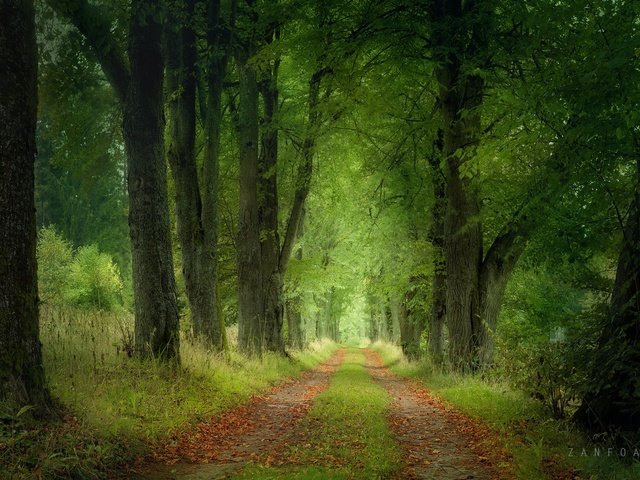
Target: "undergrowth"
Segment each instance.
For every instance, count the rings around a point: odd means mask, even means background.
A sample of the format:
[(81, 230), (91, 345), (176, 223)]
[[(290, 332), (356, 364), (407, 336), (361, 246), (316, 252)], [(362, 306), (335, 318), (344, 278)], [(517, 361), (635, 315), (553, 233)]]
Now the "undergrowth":
[(35, 422), (22, 412), (9, 411), (6, 406), (0, 405), (0, 479), (107, 478), (106, 471), (145, 453), (149, 445), (179, 427), (195, 423), (240, 403), (284, 378), (297, 375), (303, 370), (317, 365), (335, 349), (335, 345), (329, 341), (318, 342), (305, 351), (292, 353), (291, 360), (274, 354), (265, 354), (262, 359), (249, 359), (233, 351), (224, 355), (217, 355), (183, 337), (181, 341), (181, 366), (176, 369), (154, 362), (142, 362), (130, 357), (132, 318), (125, 314), (91, 312), (72, 309), (52, 309), (42, 308), (41, 339), (43, 346), (43, 360), (52, 396), (61, 404), (61, 419), (46, 423)]
[(512, 454), (518, 478), (525, 480), (572, 478), (568, 472), (574, 470), (579, 478), (593, 480), (631, 480), (640, 478), (640, 453), (632, 450), (621, 451), (620, 447), (610, 448), (590, 443), (584, 434), (566, 419), (559, 420), (537, 400), (511, 387), (507, 382), (489, 375), (461, 375), (445, 371), (427, 361), (419, 362), (409, 362), (405, 360), (400, 349), (387, 343), (378, 342), (374, 346), (394, 372), (402, 376), (420, 379), (434, 394), (464, 413), (480, 420), (498, 432), (505, 442), (505, 447)]

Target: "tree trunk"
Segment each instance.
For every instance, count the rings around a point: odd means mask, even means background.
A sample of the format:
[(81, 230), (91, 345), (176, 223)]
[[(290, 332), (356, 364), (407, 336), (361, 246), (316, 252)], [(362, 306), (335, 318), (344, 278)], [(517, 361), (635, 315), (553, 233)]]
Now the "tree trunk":
[(443, 329), (446, 318), (446, 265), (444, 253), (445, 218), (447, 204), (445, 179), (440, 167), (442, 148), (441, 137), (435, 145), (440, 155), (433, 154), (429, 159), (431, 170), (432, 183), (434, 191), (434, 205), (432, 211), (432, 222), (430, 238), (434, 253), (434, 271), (432, 279), (432, 295), (431, 310), (428, 321), (429, 351), (431, 358), (436, 364), (440, 364), (444, 359), (444, 348)]
[(82, 0), (71, 2), (60, 0), (48, 0), (52, 7), (70, 20), (87, 39), (123, 108), (123, 135), (127, 159), (127, 186), (129, 198), (129, 225), (132, 254), (133, 285), (135, 308), (135, 352), (140, 358), (153, 357), (169, 360), (179, 358), (179, 324), (170, 234), (163, 132), (163, 59), (161, 53), (161, 28), (157, 21), (161, 13), (157, 4), (150, 0), (132, 0), (129, 34), (128, 64), (111, 31), (112, 23), (105, 15), (101, 6)]
[(503, 236), (499, 236), (492, 245), (483, 261), (480, 278), (480, 302), (478, 310), (481, 322), (477, 334), (477, 356), (480, 368), (486, 368), (492, 365), (495, 341), (495, 332), (508, 281), (526, 245), (526, 238), (518, 236), (512, 239)]
[(162, 28), (156, 19), (159, 13), (156, 3), (150, 0), (134, 0), (131, 7), (132, 15), (130, 28), (129, 51), (131, 77), (124, 107), (124, 122), (123, 131), (128, 163), (129, 223), (131, 240), (135, 310), (135, 346), (137, 355), (142, 358), (152, 357), (169, 360), (179, 360), (179, 322), (171, 245), (164, 150), (163, 91), (163, 59), (161, 49)]
[[(423, 329), (423, 323), (414, 313), (411, 303), (416, 294), (415, 286), (406, 293), (400, 308), (399, 317), (400, 325), (401, 347), (404, 355), (411, 360), (416, 360), (420, 358), (420, 341)], [(414, 283), (416, 279), (412, 279), (410, 283)]]
[(278, 59), (261, 87), (264, 106), (264, 124), (261, 142), (261, 150), (259, 166), (258, 196), (259, 200), (260, 243), (262, 259), (262, 270), (264, 311), (265, 327), (265, 346), (267, 350), (275, 352), (284, 353), (284, 341), (282, 332), (283, 322), (283, 280), (280, 268), (280, 242), (278, 228), (278, 201), (277, 178), (278, 143), (278, 128), (275, 123), (278, 106)]
[(3, 20), (0, 29), (0, 136), (0, 400), (14, 407), (35, 405), (37, 415), (46, 414), (50, 400), (45, 385), (39, 330), (37, 287), (35, 201), (34, 196), (34, 162), (36, 153), (35, 136), (37, 108), (37, 53), (35, 33), (35, 15), (32, 1), (0, 0), (0, 16)]
[(449, 335), (449, 359), (454, 369), (464, 371), (472, 369), (476, 360), (474, 356), (478, 323), (479, 275), (482, 258), (482, 232), (479, 217), (480, 205), (475, 176), (470, 168), (480, 136), (481, 122), (480, 110), (485, 86), (481, 77), (464, 72), (468, 62), (478, 62), (486, 42), (485, 34), (491, 17), (482, 14), (483, 2), (469, 2), (441, 0), (433, 4), (434, 29), (434, 44), (441, 49), (436, 51), (437, 63), (435, 74), (439, 87), (439, 102), (442, 119), (442, 152), (445, 165), (446, 193), (447, 203), (444, 221), (444, 256), (446, 267), (446, 312)]
[[(173, 17), (184, 19), (182, 24), (166, 26), (167, 83), (169, 102), (169, 140), (168, 157), (175, 185), (178, 234), (181, 247), (184, 279), (191, 313), (194, 337), (201, 339), (218, 351), (224, 346), (223, 333), (217, 314), (216, 289), (216, 215), (210, 196), (215, 197), (217, 178), (217, 157), (217, 148), (210, 146), (218, 140), (210, 137), (219, 136), (220, 107), (219, 92), (210, 92), (210, 96), (218, 96), (217, 106), (214, 98), (211, 112), (207, 111), (206, 126), (212, 129), (206, 132), (207, 137), (205, 165), (202, 182), (208, 193), (206, 216), (201, 196), (195, 159), (196, 38), (193, 28), (195, 0), (189, 0), (173, 7)], [(219, 71), (209, 72), (209, 76), (218, 76)], [(206, 103), (209, 108), (211, 100)]]
[(398, 297), (391, 299), (389, 307), (391, 316), (392, 327), (391, 332), (392, 342), (396, 345), (400, 345), (401, 334), (400, 331), (400, 315), (401, 303)]
[[(627, 222), (624, 229), (623, 243), (619, 257), (610, 306), (609, 321), (605, 326), (595, 352), (589, 391), (584, 397), (581, 406), (575, 415), (575, 419), (596, 433), (617, 431), (637, 433), (640, 429), (640, 415), (637, 385), (637, 371), (640, 364), (640, 203), (639, 182), (636, 187)], [(638, 177), (640, 181), (640, 163), (638, 169)]]
[[(302, 301), (300, 294), (296, 291), (295, 286), (290, 286), (293, 290), (288, 301), (286, 303), (287, 318), (288, 322), (289, 342), (289, 346), (294, 349), (302, 349), (304, 344), (302, 318), (300, 308)], [(305, 215), (304, 210), (299, 218), (300, 225), (296, 228), (298, 240), (304, 235), (304, 221)], [(302, 246), (298, 246), (295, 257), (300, 262), (303, 257), (303, 251)]]
[(255, 70), (246, 62), (250, 56), (246, 55), (239, 58), (240, 98), (238, 113), (238, 120), (240, 159), (240, 212), (239, 216), (237, 250), (239, 292), (238, 301), (239, 348), (246, 353), (257, 355), (262, 353), (265, 335), (262, 266), (259, 217), (258, 212), (258, 89)]
[(221, 313), (218, 291), (218, 271), (217, 267), (218, 247), (218, 203), (220, 140), (222, 116), (222, 101), (223, 83), (226, 76), (229, 59), (229, 35), (225, 34), (221, 25), (220, 2), (215, 0), (208, 3), (208, 27), (207, 44), (211, 55), (208, 62), (207, 79), (208, 92), (206, 105), (205, 134), (206, 141), (202, 172), (202, 223), (204, 234), (202, 254), (204, 260), (200, 265), (200, 275), (203, 288), (212, 292), (211, 301), (215, 308), (211, 321), (211, 329), (215, 347), (224, 349), (228, 346), (224, 319)]

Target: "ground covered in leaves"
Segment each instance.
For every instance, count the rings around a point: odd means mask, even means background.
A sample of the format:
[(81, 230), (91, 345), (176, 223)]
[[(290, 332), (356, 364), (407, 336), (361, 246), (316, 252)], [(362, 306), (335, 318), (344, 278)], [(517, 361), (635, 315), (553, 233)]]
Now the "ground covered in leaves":
[(444, 405), (417, 382), (396, 376), (385, 367), (378, 353), (368, 349), (339, 349), (329, 360), (298, 378), (277, 386), (265, 395), (253, 397), (248, 403), (200, 424), (193, 429), (176, 432), (156, 448), (153, 455), (126, 471), (127, 478), (152, 479), (279, 478), (436, 478), (446, 480), (471, 479), (505, 479), (514, 477), (508, 453), (500, 447), (501, 442), (489, 428)]

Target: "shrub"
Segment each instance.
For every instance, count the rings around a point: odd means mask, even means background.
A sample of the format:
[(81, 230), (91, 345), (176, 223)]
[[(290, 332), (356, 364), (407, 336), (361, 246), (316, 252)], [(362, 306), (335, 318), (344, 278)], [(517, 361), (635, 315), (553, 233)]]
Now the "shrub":
[(64, 303), (65, 293), (67, 289), (71, 264), (73, 260), (73, 251), (71, 245), (56, 231), (54, 227), (45, 227), (40, 230), (38, 236), (37, 250), (38, 270), (38, 282), (39, 296), (42, 301), (47, 303), (60, 304)]
[(552, 342), (546, 339), (533, 342), (505, 345), (499, 347), (498, 370), (514, 387), (522, 390), (534, 398), (538, 399), (558, 419), (565, 417), (568, 407), (579, 395), (582, 371), (576, 368), (575, 352), (571, 343), (559, 342)]
[(70, 267), (67, 295), (68, 302), (74, 305), (86, 307), (93, 307), (108, 311), (122, 305), (122, 300), (121, 296), (123, 285), (119, 272), (110, 255), (100, 252), (95, 244), (79, 248)]

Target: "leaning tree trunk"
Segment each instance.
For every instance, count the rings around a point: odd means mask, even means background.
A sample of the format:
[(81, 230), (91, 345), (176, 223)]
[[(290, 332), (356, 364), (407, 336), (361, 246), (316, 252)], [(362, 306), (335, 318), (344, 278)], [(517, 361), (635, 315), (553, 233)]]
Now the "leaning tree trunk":
[(619, 257), (609, 312), (609, 321), (605, 326), (594, 354), (589, 391), (585, 396), (575, 418), (592, 431), (599, 433), (617, 431), (637, 433), (640, 429), (640, 402), (638, 398), (637, 372), (640, 367), (640, 191), (640, 163), (638, 169), (638, 180), (627, 222), (624, 229), (623, 243)]
[(35, 32), (35, 15), (32, 1), (0, 0), (0, 16), (3, 20), (0, 26), (0, 79), (0, 401), (16, 407), (31, 405), (36, 406), (36, 414), (41, 415), (46, 412), (49, 401), (42, 364), (38, 313), (34, 184), (35, 136), (37, 108), (37, 54)]
[(505, 291), (510, 277), (520, 257), (525, 249), (529, 233), (532, 229), (532, 222), (528, 220), (530, 216), (524, 215), (523, 220), (517, 221), (507, 227), (503, 233), (496, 238), (488, 251), (481, 268), (479, 292), (479, 309), (480, 324), (477, 330), (476, 339), (477, 350), (476, 355), (480, 368), (486, 368), (492, 365), (494, 353), (496, 327), (504, 298)]
[(157, 20), (158, 8), (155, 2), (148, 0), (133, 0), (131, 8), (132, 16), (130, 25), (129, 54), (131, 76), (124, 106), (124, 139), (128, 163), (129, 221), (132, 255), (135, 308), (135, 346), (137, 355), (143, 358), (179, 359), (179, 323), (170, 235), (163, 133), (163, 60), (161, 48), (162, 29)]

